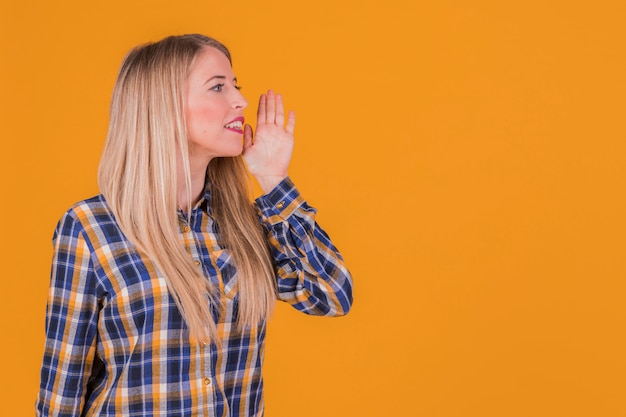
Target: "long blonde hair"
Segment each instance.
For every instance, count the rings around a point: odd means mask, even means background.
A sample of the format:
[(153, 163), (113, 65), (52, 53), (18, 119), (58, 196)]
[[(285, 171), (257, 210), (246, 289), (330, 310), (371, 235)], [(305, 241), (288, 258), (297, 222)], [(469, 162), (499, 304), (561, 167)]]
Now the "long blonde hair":
[[(205, 47), (213, 47), (224, 53), (232, 64), (230, 53), (223, 44), (202, 35), (184, 35), (171, 37), (135, 48), (124, 58), (114, 89), (111, 103), (109, 129), (99, 168), (98, 179), (100, 189), (125, 236), (154, 263), (163, 274), (170, 292), (187, 324), (192, 340), (219, 343), (218, 331), (211, 313), (210, 303), (219, 303), (219, 289), (214, 288), (196, 265), (180, 240), (176, 198), (177, 192), (177, 154), (181, 156), (187, 195), (191, 195), (191, 179), (184, 105), (184, 84), (195, 56)], [(237, 321), (239, 328), (257, 325), (272, 312), (276, 296), (274, 272), (266, 238), (250, 199), (249, 179), (243, 161), (240, 156), (231, 158), (213, 158), (207, 170), (207, 185), (211, 193), (210, 208), (219, 230), (220, 245), (229, 251), (237, 271), (237, 283), (239, 295), (239, 313)]]

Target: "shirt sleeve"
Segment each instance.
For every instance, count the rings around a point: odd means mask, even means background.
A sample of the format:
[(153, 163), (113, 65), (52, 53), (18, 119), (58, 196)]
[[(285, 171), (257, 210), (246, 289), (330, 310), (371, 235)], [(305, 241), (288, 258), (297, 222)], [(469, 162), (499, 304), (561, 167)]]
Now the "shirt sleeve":
[(352, 279), (342, 257), (325, 232), (315, 221), (316, 210), (307, 204), (290, 179), (286, 178), (269, 193), (258, 198), (256, 202), (261, 220), (267, 231), (273, 257), (277, 271), (278, 298), (289, 303), (298, 310), (311, 315), (338, 316), (347, 314), (352, 304)]
[(53, 237), (53, 256), (50, 287), (47, 302), (44, 355), (41, 371), (40, 389), (36, 405), (37, 416), (51, 416), (60, 417), (79, 416), (85, 403), (85, 394), (87, 382), (91, 373), (95, 353), (98, 315), (98, 299), (96, 295), (96, 280), (89, 250), (81, 224), (68, 212), (59, 223)]

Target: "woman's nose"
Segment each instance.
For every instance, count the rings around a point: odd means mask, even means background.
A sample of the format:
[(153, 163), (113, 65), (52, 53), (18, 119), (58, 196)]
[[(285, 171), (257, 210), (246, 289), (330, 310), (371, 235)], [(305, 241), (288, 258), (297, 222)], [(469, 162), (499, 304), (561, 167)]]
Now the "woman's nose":
[(239, 90), (235, 90), (235, 92), (233, 100), (233, 107), (237, 109), (243, 109), (247, 108), (248, 104), (247, 100), (245, 98), (241, 93)]

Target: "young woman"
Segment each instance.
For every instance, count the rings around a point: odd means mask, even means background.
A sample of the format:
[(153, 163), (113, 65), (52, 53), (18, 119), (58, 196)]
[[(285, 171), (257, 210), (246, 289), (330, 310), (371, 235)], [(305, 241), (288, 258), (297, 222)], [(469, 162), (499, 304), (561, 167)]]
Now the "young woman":
[[(54, 234), (54, 253), (46, 323), (46, 340), (37, 410), (39, 416), (259, 416), (263, 414), (263, 391), (262, 368), (266, 322), (277, 298), (308, 314), (332, 316), (347, 314), (352, 302), (352, 280), (339, 253), (315, 221), (315, 210), (305, 202), (287, 175), (293, 144), (295, 113), (284, 114), (281, 96), (270, 91), (260, 97), (255, 134), (242, 116), (247, 103), (239, 91), (228, 50), (216, 40), (200, 35), (184, 35), (165, 39), (133, 49), (124, 60), (113, 93), (109, 129), (98, 176), (101, 194), (72, 206), (61, 219)], [(265, 194), (251, 203), (246, 168), (258, 181)]]

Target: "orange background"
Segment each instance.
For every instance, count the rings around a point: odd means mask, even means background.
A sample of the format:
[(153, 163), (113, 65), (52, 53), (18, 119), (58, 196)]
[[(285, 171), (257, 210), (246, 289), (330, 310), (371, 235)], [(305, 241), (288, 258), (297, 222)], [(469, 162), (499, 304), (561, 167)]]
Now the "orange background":
[(355, 279), (355, 305), (350, 315), (340, 319), (310, 318), (281, 305), (270, 325), (266, 357), (266, 416), (284, 416), (626, 416), (626, 283), (625, 38), (626, 9), (623, 1), (458, 1), (418, 2), (414, 0), (220, 1), (0, 1), (0, 71), (2, 150), (0, 158), (3, 288), (1, 297), (0, 412), (2, 416), (31, 416), (38, 386), (52, 232), (59, 217), (71, 203), (97, 193), (96, 172), (106, 130), (110, 93), (120, 61), (131, 46), (171, 34), (202, 32), (224, 41), (233, 51), (236, 73), (251, 104), (269, 86), (285, 94), (287, 107), (297, 110), (296, 149), (290, 173), (307, 199), (320, 210), (319, 219), (347, 258)]

